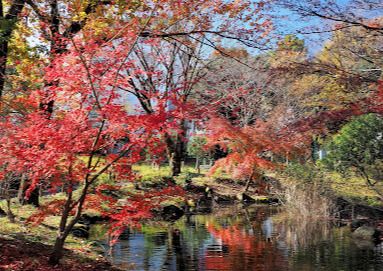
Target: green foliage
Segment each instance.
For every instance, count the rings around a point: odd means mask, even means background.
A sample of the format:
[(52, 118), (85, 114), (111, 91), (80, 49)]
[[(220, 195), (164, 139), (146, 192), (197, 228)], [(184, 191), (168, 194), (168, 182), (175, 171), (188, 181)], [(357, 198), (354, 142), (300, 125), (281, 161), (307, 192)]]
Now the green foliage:
[(149, 164), (137, 164), (132, 167), (133, 171), (137, 173), (140, 177), (141, 182), (142, 181), (157, 181), (163, 178), (164, 177), (170, 177), (171, 175), (170, 167), (169, 166), (165, 166), (155, 167)]
[(16, 22), (16, 19), (10, 19), (0, 18), (0, 41), (2, 41), (8, 39), (9, 39), (9, 32), (11, 32)]
[(208, 155), (208, 151), (206, 150), (205, 145), (207, 144), (207, 140), (206, 137), (198, 136), (193, 136), (190, 140), (187, 147), (187, 151), (189, 155), (200, 158), (206, 157)]
[(286, 35), (283, 40), (278, 43), (278, 50), (288, 50), (298, 52), (302, 52), (306, 49), (305, 48), (304, 40), (298, 38), (297, 36), (293, 35)]
[(367, 186), (365, 180), (359, 176), (349, 173), (346, 179), (343, 173), (342, 174), (335, 172), (325, 172), (324, 174), (332, 191), (337, 195), (342, 197), (352, 202), (357, 203), (365, 204), (373, 206), (378, 206), (382, 204), (378, 199), (378, 194)]
[[(143, 183), (158, 183), (163, 182), (163, 179), (169, 178), (173, 178), (171, 175), (171, 168), (167, 165), (162, 165), (159, 167), (154, 167), (149, 164), (135, 164), (132, 168), (134, 172), (135, 172), (140, 176), (139, 180)], [(189, 165), (183, 165), (183, 169), (181, 174), (175, 178), (176, 184), (184, 185), (185, 181), (197, 175), (195, 168)]]
[(375, 114), (368, 114), (356, 118), (344, 126), (342, 128), (332, 139), (326, 146), (328, 153), (327, 157), (323, 160), (323, 164), (329, 168), (341, 172), (345, 172), (350, 169), (357, 169), (362, 175), (366, 174), (370, 174), (372, 178), (378, 174), (383, 158), (383, 118)]
[(285, 168), (283, 173), (290, 177), (291, 177), (298, 181), (302, 183), (307, 183), (312, 182), (316, 180), (323, 180), (323, 176), (322, 172), (319, 168), (314, 165), (310, 163), (303, 163), (305, 164), (297, 163), (293, 163), (295, 162), (291, 163)]

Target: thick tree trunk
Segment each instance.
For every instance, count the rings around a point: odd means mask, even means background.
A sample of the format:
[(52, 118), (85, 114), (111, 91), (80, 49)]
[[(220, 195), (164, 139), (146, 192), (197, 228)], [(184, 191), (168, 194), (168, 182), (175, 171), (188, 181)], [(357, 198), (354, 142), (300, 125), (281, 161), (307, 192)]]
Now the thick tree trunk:
[(169, 135), (165, 135), (165, 139), (167, 147), (167, 152), (172, 176), (177, 176), (181, 173), (182, 165), (182, 161), (184, 160), (185, 152), (185, 139), (186, 131), (185, 122), (182, 120), (180, 124), (182, 132), (176, 135), (174, 139)]
[(8, 54), (8, 40), (3, 40), (0, 44), (0, 99), (3, 95), (3, 94), (5, 83), (5, 79), (6, 65)]
[(171, 170), (172, 176), (177, 176), (181, 173), (182, 163), (182, 156), (178, 155), (175, 154), (171, 160)]
[[(38, 185), (31, 193), (29, 198), (26, 200), (24, 200), (24, 204), (30, 204), (36, 207), (37, 207), (41, 206), (39, 204), (39, 199), (40, 189)], [(24, 192), (25, 194), (25, 191)]]
[(39, 207), (40, 206), (39, 203), (40, 187), (38, 186), (36, 186), (34, 190), (31, 193), (29, 198), (27, 199), (25, 198), (25, 194), (29, 187), (30, 186), (26, 183), (27, 179), (27, 178), (26, 174), (22, 174), (20, 178), (18, 189), (18, 192), (17, 196), (19, 203), (23, 205), (27, 204), (31, 204), (35, 206), (35, 207)]
[(184, 147), (184, 142), (183, 135), (178, 135), (174, 143), (173, 141), (174, 146), (171, 154), (170, 155), (170, 164), (172, 176), (178, 176), (181, 172), (182, 166), (182, 162), (184, 159), (184, 152), (185, 154)]
[(4, 15), (3, 2), (4, 1), (0, 1), (0, 19), (2, 23), (3, 28), (0, 34), (0, 100), (4, 91), (5, 82), (6, 74), (5, 76), (6, 70), (6, 66), (8, 55), (8, 50), (9, 40), (12, 34), (18, 19), (18, 17), (22, 10), (25, 4), (25, 0), (15, 0), (10, 3), (10, 6), (8, 10), (8, 14)]

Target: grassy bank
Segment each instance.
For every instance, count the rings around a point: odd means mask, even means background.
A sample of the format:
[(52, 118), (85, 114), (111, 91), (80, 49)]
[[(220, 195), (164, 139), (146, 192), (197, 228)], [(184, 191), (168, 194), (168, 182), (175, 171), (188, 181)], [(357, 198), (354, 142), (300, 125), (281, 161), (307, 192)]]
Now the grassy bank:
[[(320, 165), (306, 164), (292, 164), (280, 171), (267, 174), (280, 182), (281, 188), (278, 192), (283, 199), (286, 207), (294, 216), (301, 216), (322, 217), (337, 216), (341, 213), (348, 212), (348, 209), (352, 206), (365, 206), (368, 210), (371, 207), (383, 207), (383, 205), (379, 198), (377, 193), (367, 185), (364, 179), (359, 177), (351, 172), (343, 175), (335, 172), (324, 170)], [(340, 198), (342, 203), (340, 206), (338, 203)], [(347, 207), (342, 205), (347, 202)]]
[[(101, 248), (91, 241), (84, 239), (77, 238), (71, 235), (68, 236), (65, 247), (65, 251), (62, 263), (59, 267), (53, 267), (48, 265), (48, 258), (52, 250), (54, 241), (56, 237), (60, 217), (56, 216), (48, 216), (43, 223), (35, 226), (26, 223), (27, 218), (34, 213), (37, 209), (30, 205), (26, 205), (22, 206), (16, 203), (12, 203), (12, 209), (16, 217), (16, 223), (10, 223), (7, 217), (0, 217), (0, 270), (19, 271), (34, 270), (117, 270), (109, 265), (103, 256), (104, 253)], [(43, 197), (42, 201), (46, 200)]]
[(9, 271), (68, 271), (92, 271), (96, 270), (115, 271), (120, 270), (110, 265), (103, 257), (89, 257), (90, 253), (79, 252), (78, 249), (65, 249), (63, 258), (59, 266), (52, 266), (48, 264), (48, 260), (50, 253), (52, 250), (52, 246), (39, 241), (31, 241), (30, 237), (34, 235), (34, 233), (27, 233), (29, 234), (17, 235), (0, 235), (0, 270)]

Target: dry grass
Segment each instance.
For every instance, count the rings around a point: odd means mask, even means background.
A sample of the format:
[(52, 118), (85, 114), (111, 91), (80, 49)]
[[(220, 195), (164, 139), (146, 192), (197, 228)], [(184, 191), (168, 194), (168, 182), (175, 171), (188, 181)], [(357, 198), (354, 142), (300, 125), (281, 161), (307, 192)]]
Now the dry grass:
[(316, 219), (327, 218), (331, 216), (335, 207), (332, 200), (328, 196), (325, 189), (322, 184), (316, 182), (310, 183), (304, 183), (304, 184), (292, 181), (293, 180), (286, 180), (283, 185), (284, 187), (282, 200), (285, 206), (287, 211), (291, 217), (299, 217), (305, 220), (308, 219)]

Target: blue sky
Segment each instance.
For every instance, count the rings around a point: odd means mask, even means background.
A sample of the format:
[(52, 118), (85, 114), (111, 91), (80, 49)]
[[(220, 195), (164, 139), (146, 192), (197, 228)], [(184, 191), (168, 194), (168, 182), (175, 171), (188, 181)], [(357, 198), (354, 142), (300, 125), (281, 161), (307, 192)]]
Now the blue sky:
[[(334, 22), (312, 17), (307, 17), (303, 18), (291, 11), (278, 5), (278, 0), (276, 0), (275, 8), (271, 14), (278, 17), (278, 18), (274, 20), (275, 29), (277, 34), (282, 37), (287, 34), (295, 34), (300, 38), (305, 40), (305, 42), (310, 54), (314, 54), (321, 49), (325, 41), (331, 38), (331, 33), (315, 34), (297, 34), (297, 33), (303, 30), (303, 32), (309, 32), (313, 30), (324, 29), (330, 29)], [(374, 18), (379, 16), (383, 16), (383, 1), (377, 0), (370, 2), (375, 2), (375, 7), (380, 3), (380, 9), (359, 8), (360, 6), (354, 2), (366, 2), (362, 0), (308, 0), (295, 0), (295, 3), (304, 5), (311, 2), (311, 3), (316, 2), (321, 3), (323, 8), (322, 12), (327, 12), (326, 7), (334, 6), (333, 2), (339, 7), (341, 11), (345, 11), (344, 14), (348, 14), (352, 13), (356, 16), (367, 18)], [(294, 0), (290, 1), (294, 3)]]

